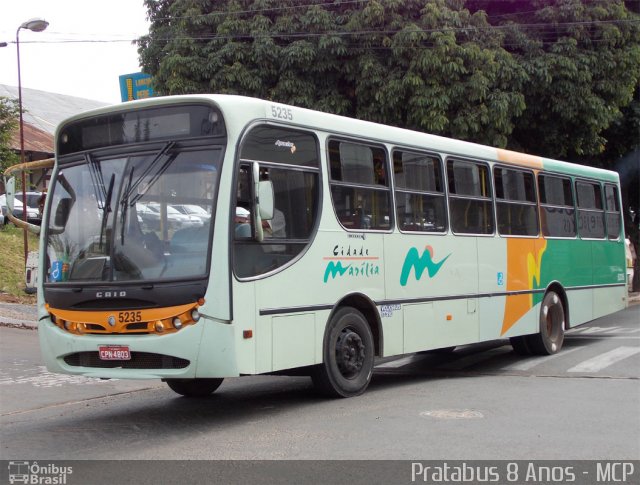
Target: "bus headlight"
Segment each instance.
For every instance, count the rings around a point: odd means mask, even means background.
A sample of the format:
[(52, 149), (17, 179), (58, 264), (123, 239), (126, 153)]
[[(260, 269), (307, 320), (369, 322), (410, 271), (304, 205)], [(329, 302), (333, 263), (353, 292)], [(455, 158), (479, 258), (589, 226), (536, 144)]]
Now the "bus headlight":
[(191, 311), (191, 317), (194, 322), (198, 322), (201, 316), (200, 316), (199, 312), (195, 309)]
[(180, 318), (178, 317), (177, 317), (173, 319), (173, 324), (174, 328), (178, 329), (182, 328), (183, 324)]
[(155, 324), (155, 331), (159, 333), (162, 333), (164, 330), (164, 324), (160, 321), (156, 321)]

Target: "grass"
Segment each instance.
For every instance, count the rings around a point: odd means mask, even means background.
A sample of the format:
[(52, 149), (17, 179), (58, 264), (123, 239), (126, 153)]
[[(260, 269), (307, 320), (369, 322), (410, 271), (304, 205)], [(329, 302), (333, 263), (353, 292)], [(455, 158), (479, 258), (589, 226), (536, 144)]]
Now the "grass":
[[(35, 302), (35, 296), (28, 295), (24, 292), (25, 284), (25, 267), (23, 243), (23, 230), (10, 224), (0, 228), (0, 300), (5, 300), (23, 303), (31, 303)], [(38, 236), (28, 233), (28, 244), (30, 252), (38, 249)]]

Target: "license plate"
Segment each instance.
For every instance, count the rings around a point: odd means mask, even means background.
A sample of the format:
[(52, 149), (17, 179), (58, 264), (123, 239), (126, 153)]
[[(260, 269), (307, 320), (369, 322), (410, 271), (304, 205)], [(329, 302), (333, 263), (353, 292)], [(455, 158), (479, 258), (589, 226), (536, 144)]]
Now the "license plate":
[(128, 346), (114, 345), (107, 346), (99, 346), (99, 358), (102, 360), (122, 360), (122, 361), (131, 359), (131, 354)]

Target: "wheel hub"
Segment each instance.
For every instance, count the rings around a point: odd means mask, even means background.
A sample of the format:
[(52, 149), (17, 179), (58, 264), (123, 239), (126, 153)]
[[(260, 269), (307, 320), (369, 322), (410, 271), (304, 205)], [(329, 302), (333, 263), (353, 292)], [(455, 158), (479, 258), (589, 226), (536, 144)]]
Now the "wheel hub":
[(363, 367), (365, 356), (365, 347), (360, 336), (350, 328), (344, 328), (338, 337), (336, 344), (336, 361), (339, 369), (342, 375), (347, 378), (351, 378), (357, 375)]

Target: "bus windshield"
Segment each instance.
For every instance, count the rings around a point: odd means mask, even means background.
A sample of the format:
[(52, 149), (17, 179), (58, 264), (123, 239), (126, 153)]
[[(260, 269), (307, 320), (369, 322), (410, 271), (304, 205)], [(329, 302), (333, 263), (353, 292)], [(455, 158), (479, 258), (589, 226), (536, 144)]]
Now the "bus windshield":
[[(86, 151), (83, 157), (60, 166), (51, 195), (52, 199), (47, 224), (47, 282), (54, 284), (69, 282), (108, 282), (155, 281), (180, 278), (201, 277), (207, 275), (210, 234), (210, 222), (224, 147), (215, 146), (180, 148), (174, 141), (161, 145), (154, 145), (155, 149), (134, 154), (127, 153), (102, 155)], [(184, 214), (173, 207), (193, 204), (201, 209), (199, 216)]]

